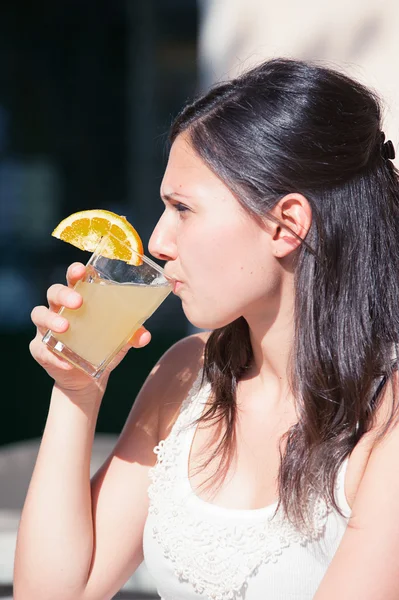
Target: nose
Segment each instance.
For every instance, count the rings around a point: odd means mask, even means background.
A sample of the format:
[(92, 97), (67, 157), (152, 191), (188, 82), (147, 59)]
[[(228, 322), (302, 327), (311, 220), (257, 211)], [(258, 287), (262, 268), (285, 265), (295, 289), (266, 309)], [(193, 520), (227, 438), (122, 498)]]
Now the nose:
[(159, 220), (151, 236), (148, 248), (151, 255), (162, 261), (171, 261), (177, 259), (177, 252), (175, 228), (168, 218), (168, 216), (165, 211)]

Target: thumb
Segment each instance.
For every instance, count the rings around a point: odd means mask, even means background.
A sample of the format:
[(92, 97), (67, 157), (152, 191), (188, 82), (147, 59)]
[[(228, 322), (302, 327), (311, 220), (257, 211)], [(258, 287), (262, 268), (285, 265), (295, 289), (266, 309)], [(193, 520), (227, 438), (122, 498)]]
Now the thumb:
[(135, 348), (140, 348), (148, 345), (151, 340), (151, 333), (142, 326), (133, 334), (128, 343), (131, 346)]
[(140, 327), (134, 334), (130, 340), (111, 362), (108, 366), (106, 370), (108, 374), (121, 362), (128, 352), (132, 347), (137, 348), (141, 348), (145, 346), (150, 342), (151, 338), (151, 334), (144, 327)]

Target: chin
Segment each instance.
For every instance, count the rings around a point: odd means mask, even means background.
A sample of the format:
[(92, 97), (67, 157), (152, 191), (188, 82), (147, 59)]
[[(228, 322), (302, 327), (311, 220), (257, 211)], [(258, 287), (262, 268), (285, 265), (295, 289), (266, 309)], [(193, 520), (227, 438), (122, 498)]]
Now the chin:
[(199, 328), (197, 329), (212, 330), (219, 329), (229, 324), (233, 321), (239, 317), (233, 317), (225, 315), (219, 314), (212, 314), (212, 309), (203, 313), (198, 311), (192, 311), (186, 308), (183, 302), (183, 310), (187, 319), (193, 326)]

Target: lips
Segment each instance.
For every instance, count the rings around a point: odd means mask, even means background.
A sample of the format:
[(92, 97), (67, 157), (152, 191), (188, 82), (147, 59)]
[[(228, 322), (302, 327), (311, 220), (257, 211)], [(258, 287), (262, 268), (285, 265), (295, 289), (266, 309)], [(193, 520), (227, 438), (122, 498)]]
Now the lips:
[(181, 287), (182, 283), (181, 281), (176, 278), (178, 277), (172, 276), (174, 275), (168, 273), (166, 268), (165, 270), (165, 274), (169, 280), (173, 283), (173, 287), (172, 292), (175, 293)]
[(175, 280), (173, 289), (173, 293), (175, 293), (176, 294), (178, 290), (182, 285), (182, 282), (181, 282), (177, 280)]

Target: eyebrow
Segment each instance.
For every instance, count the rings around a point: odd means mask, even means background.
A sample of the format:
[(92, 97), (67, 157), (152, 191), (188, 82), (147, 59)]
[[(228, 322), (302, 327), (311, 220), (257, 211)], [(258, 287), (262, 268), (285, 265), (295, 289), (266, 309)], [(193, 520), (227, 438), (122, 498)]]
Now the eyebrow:
[(182, 194), (175, 192), (173, 192), (169, 194), (161, 194), (161, 196), (162, 200), (169, 201), (173, 200), (176, 198), (182, 198), (186, 199), (189, 197)]

